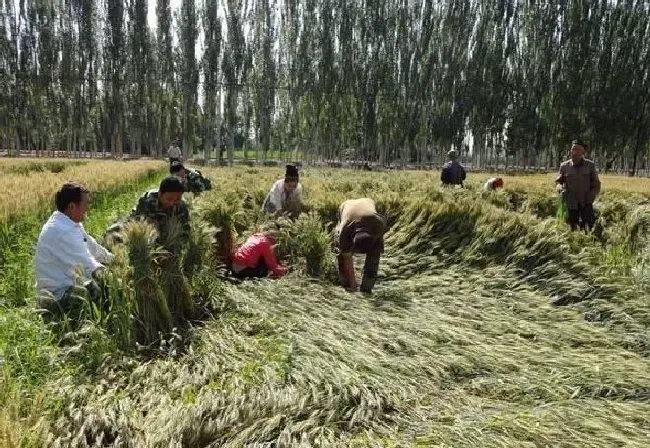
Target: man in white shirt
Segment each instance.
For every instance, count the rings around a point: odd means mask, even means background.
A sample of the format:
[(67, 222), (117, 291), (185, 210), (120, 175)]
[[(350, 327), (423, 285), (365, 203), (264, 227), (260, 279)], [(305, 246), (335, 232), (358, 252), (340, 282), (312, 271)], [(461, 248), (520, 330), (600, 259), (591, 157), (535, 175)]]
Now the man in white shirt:
[(89, 296), (92, 300), (99, 300), (99, 288), (94, 280), (100, 278), (105, 263), (109, 263), (113, 258), (113, 254), (103, 247), (91, 236), (86, 233), (82, 224), (89, 206), (89, 192), (81, 185), (71, 182), (63, 185), (56, 194), (55, 199), (57, 209), (52, 214), (41, 230), (37, 244), (34, 258), (37, 289), (41, 307), (55, 314), (66, 313), (76, 307), (73, 293), (76, 275), (80, 275)]
[(287, 212), (294, 217), (300, 214), (302, 198), (302, 187), (299, 181), (299, 175), (296, 166), (288, 164), (286, 167), (285, 178), (275, 182), (266, 197), (263, 204), (262, 209), (263, 213), (270, 214), (278, 212)]

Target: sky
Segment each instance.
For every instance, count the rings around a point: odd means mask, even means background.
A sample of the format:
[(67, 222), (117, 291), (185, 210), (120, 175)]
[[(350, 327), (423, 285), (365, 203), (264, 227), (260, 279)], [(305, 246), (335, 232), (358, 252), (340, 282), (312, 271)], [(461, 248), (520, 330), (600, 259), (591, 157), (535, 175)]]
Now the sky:
[[(157, 28), (156, 8), (157, 0), (148, 0), (148, 23), (151, 28)], [(181, 4), (181, 0), (170, 0), (170, 4), (172, 11), (179, 9)]]

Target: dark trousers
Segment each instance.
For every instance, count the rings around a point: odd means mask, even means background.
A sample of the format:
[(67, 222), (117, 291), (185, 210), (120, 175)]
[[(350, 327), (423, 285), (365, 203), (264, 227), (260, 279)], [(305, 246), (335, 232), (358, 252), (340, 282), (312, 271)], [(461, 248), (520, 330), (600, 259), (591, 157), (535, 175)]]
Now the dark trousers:
[(595, 217), (593, 208), (593, 204), (586, 204), (575, 209), (568, 209), (567, 214), (567, 222), (571, 227), (574, 232), (578, 227), (583, 230), (587, 229), (590, 230), (593, 228), (595, 221)]
[(255, 267), (248, 267), (237, 273), (233, 271), (233, 276), (240, 279), (251, 278), (262, 278), (267, 276), (269, 272), (268, 268), (263, 257), (260, 257)]
[[(375, 248), (366, 254), (363, 268), (362, 283), (361, 281), (360, 291), (369, 293), (372, 292), (376, 279), (381, 256), (381, 252), (380, 248)], [(341, 274), (341, 278), (344, 279), (343, 274), (343, 258), (340, 254), (338, 257), (338, 263), (339, 273)], [(344, 286), (348, 286), (346, 283)]]
[(88, 300), (96, 305), (104, 312), (108, 312), (108, 293), (105, 284), (99, 284), (93, 280), (88, 282), (84, 286), (85, 291), (71, 286), (58, 301), (51, 297), (43, 296), (38, 298), (38, 305), (41, 311), (42, 318), (47, 321), (61, 320), (65, 315), (74, 320), (79, 318), (86, 307), (85, 298), (81, 295), (85, 294)]

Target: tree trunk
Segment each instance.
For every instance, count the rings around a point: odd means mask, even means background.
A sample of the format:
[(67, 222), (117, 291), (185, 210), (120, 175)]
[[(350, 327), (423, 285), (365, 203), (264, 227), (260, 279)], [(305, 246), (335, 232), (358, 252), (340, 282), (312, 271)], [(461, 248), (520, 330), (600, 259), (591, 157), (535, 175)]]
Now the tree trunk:
[(236, 128), (236, 117), (237, 95), (237, 89), (233, 86), (232, 88), (233, 90), (230, 96), (230, 105), (231, 115), (230, 125), (231, 129), (229, 129), (230, 134), (228, 152), (228, 165), (232, 167), (234, 162), (234, 144)]
[(222, 118), (221, 107), (222, 89), (220, 85), (217, 92), (216, 109), (216, 134), (215, 143), (217, 154), (217, 158), (218, 166), (221, 166), (222, 162), (221, 139), (221, 128)]
[(643, 131), (645, 127), (643, 121), (647, 104), (647, 100), (643, 102), (643, 106), (639, 115), (637, 133), (636, 138), (636, 142), (633, 155), (632, 168), (631, 166), (630, 175), (631, 177), (635, 176), (637, 168), (637, 161), (639, 153), (642, 147), (646, 147), (646, 140), (648, 139), (643, 138)]

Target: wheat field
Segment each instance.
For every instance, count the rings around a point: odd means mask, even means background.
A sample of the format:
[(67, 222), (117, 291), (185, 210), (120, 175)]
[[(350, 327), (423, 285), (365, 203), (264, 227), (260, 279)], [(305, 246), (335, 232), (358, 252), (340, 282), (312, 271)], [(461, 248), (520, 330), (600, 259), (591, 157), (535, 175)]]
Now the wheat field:
[[(46, 324), (36, 315), (30, 289), (31, 252), (47, 204), (40, 206), (60, 179), (74, 178), (90, 184), (95, 198), (85, 227), (99, 239), (108, 225), (134, 205), (138, 192), (157, 186), (166, 171), (163, 162), (92, 162), (63, 168), (60, 173), (33, 172), (8, 174), (29, 180), (38, 199), (20, 200), (20, 215), (6, 222), (2, 260), (22, 275), (0, 277), (0, 357), (0, 446), (107, 447), (316, 447), (579, 447), (648, 446), (650, 442), (650, 313), (649, 288), (650, 180), (601, 175), (602, 193), (596, 204), (598, 222), (593, 234), (571, 233), (556, 217), (558, 201), (553, 186), (554, 175), (505, 176), (505, 190), (487, 194), (480, 188), (491, 174), (468, 174), (467, 189), (441, 190), (438, 172), (371, 172), (306, 168), (300, 171), (305, 203), (304, 212), (295, 222), (283, 221), (279, 252), (292, 269), (286, 278), (239, 282), (225, 278), (218, 260), (219, 232), (229, 231), (239, 243), (263, 222), (258, 213), (267, 190), (283, 174), (280, 168), (198, 168), (212, 180), (213, 189), (198, 196), (185, 195), (192, 212), (192, 244), (167, 270), (157, 267), (154, 239), (148, 226), (132, 226), (126, 245), (111, 247), (118, 257), (110, 270), (111, 312), (104, 314), (90, 313), (83, 323)], [(373, 295), (351, 294), (338, 285), (330, 234), (341, 201), (356, 197), (372, 197), (390, 224)], [(309, 274), (304, 257), (307, 245), (321, 248), (323, 272)], [(362, 257), (356, 257), (357, 275), (361, 273)], [(21, 239), (10, 232), (20, 225)]]

